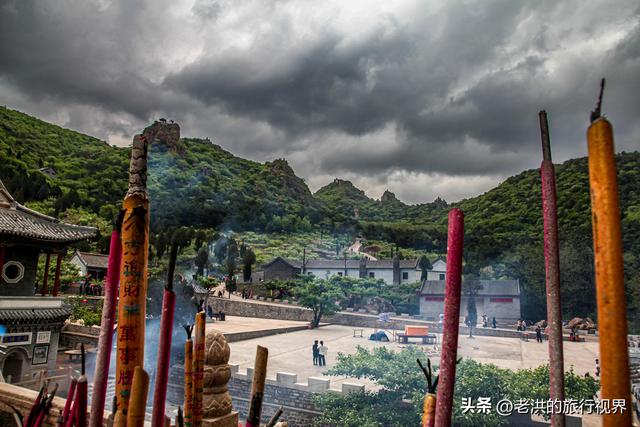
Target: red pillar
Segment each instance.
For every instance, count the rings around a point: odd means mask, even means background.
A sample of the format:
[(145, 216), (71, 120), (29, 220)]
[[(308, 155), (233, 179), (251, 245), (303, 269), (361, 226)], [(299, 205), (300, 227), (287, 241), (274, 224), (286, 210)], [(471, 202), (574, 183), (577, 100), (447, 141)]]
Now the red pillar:
[(5, 248), (4, 246), (0, 246), (0, 275), (3, 269), (5, 253)]
[(61, 267), (62, 253), (58, 253), (57, 255), (55, 272), (54, 283), (52, 294), (54, 297), (58, 295), (60, 284), (60, 277)]
[(48, 283), (48, 279), (50, 263), (51, 254), (48, 252), (46, 256), (45, 271), (44, 270), (43, 282), (41, 290), (41, 295), (44, 295), (43, 296), (47, 294)]

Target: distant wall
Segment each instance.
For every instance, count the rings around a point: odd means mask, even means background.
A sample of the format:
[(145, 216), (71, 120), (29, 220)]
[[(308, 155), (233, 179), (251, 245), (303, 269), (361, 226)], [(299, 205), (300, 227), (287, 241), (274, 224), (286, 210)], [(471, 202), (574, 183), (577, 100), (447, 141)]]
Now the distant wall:
[[(208, 302), (216, 312), (220, 309), (228, 315), (237, 316), (289, 320), (310, 322), (312, 318), (312, 310), (297, 306), (292, 303), (265, 304), (249, 300), (232, 300), (224, 298), (210, 298)], [(364, 328), (381, 328), (382, 324), (378, 319), (378, 315), (346, 311), (342, 311), (330, 316), (322, 317), (321, 322)], [(438, 326), (436, 322), (423, 320), (407, 315), (390, 317), (397, 329), (402, 330), (405, 325), (415, 325), (428, 326), (434, 331)], [(520, 337), (519, 333), (514, 330), (508, 330), (476, 327), (473, 333), (477, 335), (511, 337)], [(468, 327), (460, 325), (460, 333), (468, 334)]]

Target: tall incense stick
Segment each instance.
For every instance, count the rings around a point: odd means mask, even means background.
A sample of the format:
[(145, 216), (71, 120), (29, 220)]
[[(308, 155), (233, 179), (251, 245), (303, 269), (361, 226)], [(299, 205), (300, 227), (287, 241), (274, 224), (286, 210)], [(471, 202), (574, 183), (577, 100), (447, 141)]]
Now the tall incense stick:
[(194, 352), (192, 337), (193, 325), (184, 325), (184, 328), (187, 335), (187, 339), (185, 343), (184, 379), (184, 423), (186, 427), (191, 427), (193, 423), (193, 350)]
[(587, 132), (594, 250), (601, 365), (601, 398), (607, 400), (624, 399), (626, 410), (622, 412), (602, 414), (603, 427), (624, 426), (631, 426), (631, 412), (630, 381), (627, 338), (626, 299), (625, 295), (622, 250), (622, 236), (620, 220), (620, 212), (614, 149), (613, 127), (607, 119), (600, 116), (601, 105), (604, 82), (603, 78), (597, 109), (591, 115), (591, 124)]
[[(549, 328), (548, 340), (550, 367), (550, 399), (560, 401), (564, 401), (564, 371), (561, 303), (560, 294), (560, 276), (558, 230), (556, 188), (554, 167), (551, 158), (550, 139), (546, 111), (540, 111), (539, 116), (542, 144), (543, 158), (540, 170), (541, 174), (544, 229), (544, 247), (546, 278), (547, 308), (547, 317)], [(562, 427), (566, 424), (564, 414), (554, 412), (551, 416), (551, 425), (555, 427)]]
[(120, 238), (120, 229), (122, 224), (123, 212), (122, 210), (111, 234), (107, 275), (106, 279), (100, 332), (94, 376), (92, 402), (89, 423), (90, 427), (102, 427), (105, 405), (112, 344), (113, 346), (113, 333), (115, 321), (118, 287), (120, 272), (122, 249)]
[(147, 191), (147, 146), (156, 140), (163, 140), (168, 145), (176, 144), (181, 133), (177, 124), (162, 122), (156, 122), (144, 130), (142, 135), (136, 135), (133, 140), (129, 173), (129, 187), (123, 203), (124, 217), (121, 234), (123, 248), (118, 310), (116, 381), (116, 394), (120, 410), (128, 408), (131, 391), (134, 368), (143, 366), (144, 354), (145, 320), (147, 288), (147, 274), (149, 235), (149, 201)]
[(158, 346), (158, 353), (154, 392), (152, 416), (152, 427), (163, 427), (165, 424), (165, 405), (170, 359), (171, 343), (175, 305), (175, 294), (173, 291), (173, 283), (178, 247), (176, 243), (173, 243), (170, 256), (167, 279), (164, 291), (163, 303), (160, 330), (160, 338)]
[(439, 375), (439, 385), (437, 391), (435, 422), (435, 427), (447, 427), (451, 425), (456, 366), (458, 339), (461, 292), (462, 258), (463, 250), (464, 224), (464, 214), (460, 209), (454, 208), (448, 213), (448, 239), (446, 269), (446, 281), (442, 352)]

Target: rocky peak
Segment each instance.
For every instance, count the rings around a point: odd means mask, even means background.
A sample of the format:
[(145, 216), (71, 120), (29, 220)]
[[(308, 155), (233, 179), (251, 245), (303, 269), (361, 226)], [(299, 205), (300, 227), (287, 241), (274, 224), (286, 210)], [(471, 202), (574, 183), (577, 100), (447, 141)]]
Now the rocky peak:
[(392, 192), (388, 190), (384, 190), (386, 191), (382, 194), (380, 201), (384, 203), (395, 202), (399, 201), (398, 200), (395, 194)]

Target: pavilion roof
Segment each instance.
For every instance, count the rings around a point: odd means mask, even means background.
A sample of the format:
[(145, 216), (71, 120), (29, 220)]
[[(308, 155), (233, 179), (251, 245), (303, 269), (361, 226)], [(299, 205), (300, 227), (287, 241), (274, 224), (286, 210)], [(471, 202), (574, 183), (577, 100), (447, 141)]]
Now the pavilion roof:
[(15, 201), (0, 180), (0, 236), (7, 237), (14, 237), (45, 242), (62, 243), (71, 243), (95, 237), (97, 234), (97, 228), (85, 226), (81, 226), (64, 223), (57, 219), (40, 213), (30, 209)]
[(48, 322), (52, 323), (63, 322), (72, 314), (71, 308), (63, 307), (59, 308), (44, 309), (40, 308), (36, 309), (0, 309), (0, 323), (9, 324), (11, 325)]

